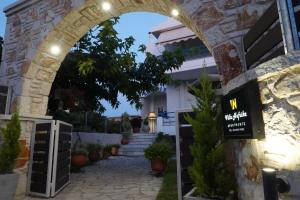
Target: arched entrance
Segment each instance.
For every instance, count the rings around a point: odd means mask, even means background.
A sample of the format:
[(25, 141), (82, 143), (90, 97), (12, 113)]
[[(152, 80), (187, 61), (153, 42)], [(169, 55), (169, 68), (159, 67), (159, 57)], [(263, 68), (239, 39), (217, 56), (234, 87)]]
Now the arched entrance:
[[(269, 3), (259, 4), (254, 4), (250, 2), (240, 3), (237, 1), (228, 1), (216, 3), (212, 1), (204, 3), (196, 0), (190, 1), (172, 1), (154, 0), (150, 1), (142, 0), (131, 0), (111, 1), (112, 5), (112, 10), (108, 12), (103, 11), (101, 7), (101, 1), (92, 0), (84, 1), (67, 0), (63, 1), (49, 1), (37, 2), (32, 0), (30, 1), (23, 1), (9, 7), (5, 11), (8, 18), (7, 31), (5, 38), (4, 61), (1, 68), (1, 82), (10, 85), (14, 85), (14, 89), (12, 103), (12, 110), (17, 110), (24, 115), (28, 115), (41, 116), (45, 115), (49, 92), (56, 73), (62, 61), (69, 50), (88, 30), (97, 24), (114, 16), (118, 16), (126, 12), (141, 11), (146, 11), (160, 13), (167, 16), (170, 16), (172, 9), (180, 9), (180, 14), (178, 20), (195, 32), (200, 37), (215, 56), (216, 61), (220, 67), (220, 72), (224, 77), (225, 82), (236, 76), (242, 72), (240, 38), (247, 29), (257, 20)], [(58, 46), (61, 50), (60, 55), (54, 55), (50, 53), (52, 46)]]
[[(34, 0), (22, 0), (9, 7), (5, 10), (8, 20), (4, 44), (3, 62), (0, 69), (0, 83), (11, 86), (13, 90), (11, 110), (20, 112), (21, 116), (38, 117), (45, 117), (49, 92), (57, 70), (68, 51), (78, 39), (86, 33), (90, 28), (99, 23), (114, 16), (118, 16), (124, 13), (136, 11), (146, 11), (159, 13), (169, 16), (172, 9), (178, 9), (180, 13), (178, 20), (194, 31), (204, 42), (213, 54), (218, 64), (220, 74), (223, 75), (224, 83), (229, 83), (224, 87), (225, 91), (229, 91), (239, 85), (257, 77), (260, 84), (261, 97), (264, 105), (263, 111), (266, 131), (266, 140), (245, 140), (234, 142), (235, 152), (232, 159), (235, 163), (242, 199), (263, 199), (260, 171), (262, 167), (270, 165), (283, 171), (283, 175), (287, 176), (294, 186), (300, 176), (298, 171), (300, 156), (299, 129), (300, 109), (299, 96), (300, 92), (299, 85), (299, 59), (296, 52), (277, 58), (239, 76), (244, 71), (241, 38), (274, 0), (260, 1), (237, 1), (233, 0), (219, 1), (179, 0), (112, 0), (112, 11), (104, 12), (101, 7), (101, 1), (89, 0), (38, 1)], [(61, 51), (57, 56), (50, 52), (53, 47), (58, 47)], [(291, 189), (295, 199), (299, 198), (299, 191)], [(27, 131), (30, 135), (30, 125)]]

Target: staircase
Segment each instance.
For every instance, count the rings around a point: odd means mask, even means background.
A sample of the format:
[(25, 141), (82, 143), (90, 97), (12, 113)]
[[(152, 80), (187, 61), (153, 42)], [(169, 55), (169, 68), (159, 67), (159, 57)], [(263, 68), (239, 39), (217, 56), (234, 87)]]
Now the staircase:
[(134, 134), (130, 137), (128, 145), (121, 145), (121, 147), (119, 150), (119, 155), (126, 156), (143, 156), (144, 154), (144, 149), (146, 148), (153, 143), (156, 137), (156, 135), (152, 134), (147, 134), (137, 133), (139, 134)]

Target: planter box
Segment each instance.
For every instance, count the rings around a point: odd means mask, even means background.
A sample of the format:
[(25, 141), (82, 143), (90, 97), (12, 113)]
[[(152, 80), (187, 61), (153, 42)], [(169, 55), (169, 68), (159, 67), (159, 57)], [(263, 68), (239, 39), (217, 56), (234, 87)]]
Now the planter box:
[(2, 174), (4, 175), (0, 175), (0, 199), (7, 200), (13, 200), (17, 185), (19, 176), (18, 174)]
[(183, 200), (214, 200), (210, 198), (198, 197), (193, 196), (195, 192), (196, 188), (193, 188), (191, 191), (186, 194), (183, 198)]

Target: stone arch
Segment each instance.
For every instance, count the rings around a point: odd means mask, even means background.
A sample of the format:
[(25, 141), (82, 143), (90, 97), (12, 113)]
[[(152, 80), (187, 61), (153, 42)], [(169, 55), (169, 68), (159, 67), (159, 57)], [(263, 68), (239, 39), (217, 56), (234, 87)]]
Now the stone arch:
[[(95, 25), (114, 16), (118, 16), (124, 13), (138, 11), (143, 11), (154, 12), (169, 16), (172, 8), (176, 8), (180, 10), (180, 15), (177, 19), (194, 31), (204, 42), (213, 54), (218, 64), (220, 74), (223, 75), (225, 83), (242, 72), (243, 72), (241, 46), (241, 37), (256, 21), (273, 0), (269, 0), (260, 2), (248, 0), (243, 2), (228, 0), (224, 1), (174, 0), (115, 0), (111, 1), (113, 9), (109, 12), (102, 11), (100, 5), (101, 1), (91, 0), (54, 0), (50, 1), (22, 0), (5, 9), (6, 14), (8, 19), (4, 44), (4, 49), (3, 62), (0, 69), (1, 82), (13, 86), (14, 90), (13, 92), (12, 111), (18, 110), (22, 115), (39, 116), (45, 115), (47, 106), (49, 92), (57, 71), (66, 54), (76, 41)], [(49, 53), (49, 49), (53, 45), (59, 45), (63, 52), (58, 56), (54, 56)]]
[[(123, 13), (137, 11), (147, 11), (169, 15), (171, 8), (179, 8), (181, 14), (178, 19), (197, 34), (204, 42), (213, 54), (218, 64), (220, 73), (228, 84), (223, 87), (225, 93), (243, 84), (249, 80), (257, 78), (260, 85), (261, 99), (264, 106), (263, 115), (265, 124), (266, 140), (246, 140), (233, 142), (234, 152), (230, 152), (234, 163), (238, 180), (241, 199), (263, 199), (260, 169), (266, 166), (282, 169), (281, 174), (289, 178), (292, 185), (292, 191), (286, 197), (290, 199), (299, 199), (299, 191), (295, 189), (300, 178), (299, 168), (300, 156), (300, 131), (299, 127), (300, 109), (299, 97), (300, 93), (299, 80), (300, 69), (299, 52), (290, 52), (260, 65), (256, 68), (241, 74), (244, 70), (242, 65), (243, 61), (241, 38), (274, 0), (111, 0), (114, 10), (108, 14), (102, 13), (98, 3), (102, 0), (20, 0), (5, 10), (8, 19), (7, 24), (4, 45), (3, 61), (0, 68), (0, 84), (5, 84), (14, 87), (12, 111), (18, 110), (22, 116), (41, 117), (45, 115), (49, 92), (58, 67), (69, 49), (80, 37), (94, 25), (113, 16), (117, 16)], [(63, 50), (60, 56), (56, 57), (49, 54), (49, 48), (55, 41), (59, 41)], [(29, 142), (32, 131), (32, 120), (23, 129), (23, 135)]]

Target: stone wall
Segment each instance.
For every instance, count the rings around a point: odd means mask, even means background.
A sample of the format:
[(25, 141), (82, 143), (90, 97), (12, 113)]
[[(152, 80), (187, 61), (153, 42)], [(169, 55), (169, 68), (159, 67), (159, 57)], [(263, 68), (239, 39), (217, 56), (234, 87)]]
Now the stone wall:
[(100, 144), (104, 146), (106, 145), (117, 144), (121, 144), (122, 134), (116, 134), (98, 133), (94, 133), (78, 132), (74, 132), (72, 136), (72, 144), (74, 145), (76, 141), (80, 140), (82, 143), (83, 144)]
[(264, 200), (262, 183), (261, 168), (268, 167), (278, 169), (278, 175), (285, 178), (291, 185), (291, 191), (281, 196), (282, 199), (300, 199), (300, 192), (297, 187), (300, 183), (300, 89), (300, 67), (299, 54), (289, 54), (286, 56), (281, 56), (265, 63), (252, 70), (245, 73), (230, 81), (224, 89), (225, 93), (245, 83), (250, 80), (254, 79), (258, 80), (261, 93), (261, 98), (263, 105), (263, 115), (265, 126), (265, 139), (261, 140), (241, 140), (236, 142), (232, 142), (234, 147), (236, 172), (239, 184), (239, 191), (241, 199), (249, 199)]

